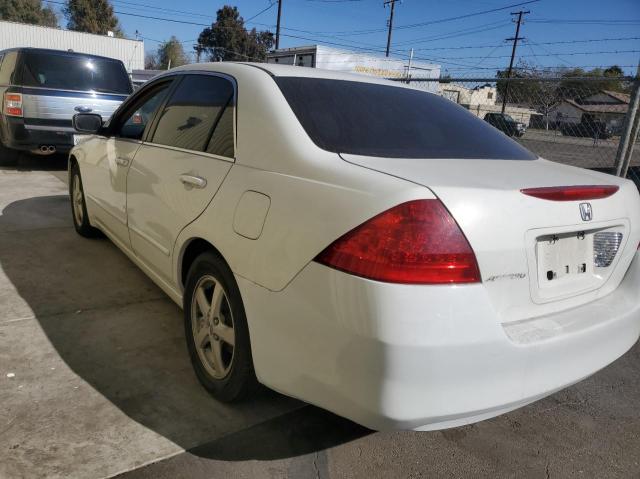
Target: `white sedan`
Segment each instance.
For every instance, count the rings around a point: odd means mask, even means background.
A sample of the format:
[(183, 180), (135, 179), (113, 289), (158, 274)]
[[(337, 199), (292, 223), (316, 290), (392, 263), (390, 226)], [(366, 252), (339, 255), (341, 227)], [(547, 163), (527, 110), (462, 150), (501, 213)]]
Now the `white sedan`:
[(83, 237), (103, 232), (183, 309), (188, 350), (199, 381), (217, 398), (228, 402), (248, 396), (260, 383), (376, 429), (440, 429), (478, 421), (523, 406), (589, 376), (621, 356), (637, 341), (640, 331), (640, 199), (635, 185), (624, 179), (542, 160), (470, 112), (439, 96), (393, 82), (314, 69), (263, 64), (216, 63), (191, 65), (168, 71), (142, 87), (120, 107), (108, 123), (93, 114), (77, 114), (73, 123), (82, 136), (68, 158), (74, 226)]

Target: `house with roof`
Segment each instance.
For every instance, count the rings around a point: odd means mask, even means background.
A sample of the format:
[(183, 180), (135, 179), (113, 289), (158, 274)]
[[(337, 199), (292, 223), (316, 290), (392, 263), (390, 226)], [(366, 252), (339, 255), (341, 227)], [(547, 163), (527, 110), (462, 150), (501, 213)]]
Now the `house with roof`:
[[(497, 103), (497, 86), (486, 83), (470, 88), (450, 82), (440, 82), (438, 93), (442, 96), (466, 108), (471, 112), (480, 118), (484, 119), (485, 115), (489, 113), (498, 113), (502, 112), (502, 108), (501, 104)], [(515, 120), (529, 126), (532, 116), (538, 115), (536, 111), (525, 106), (508, 104), (504, 113), (508, 114)]]
[(629, 107), (630, 99), (629, 94), (606, 90), (602, 90), (589, 96), (573, 99), (564, 99), (559, 103), (550, 109), (549, 116), (549, 121), (553, 123), (577, 123), (593, 121), (598, 121), (606, 124), (616, 133), (620, 132), (623, 126), (625, 116)]

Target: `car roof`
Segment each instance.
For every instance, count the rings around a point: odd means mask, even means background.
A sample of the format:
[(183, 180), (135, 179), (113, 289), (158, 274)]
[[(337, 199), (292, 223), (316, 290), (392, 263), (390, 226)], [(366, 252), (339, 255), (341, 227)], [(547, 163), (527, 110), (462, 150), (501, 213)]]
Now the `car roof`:
[(272, 77), (291, 77), (314, 78), (340, 80), (408, 87), (408, 85), (398, 82), (376, 77), (368, 76), (361, 74), (351, 73), (307, 67), (276, 64), (264, 63), (242, 62), (212, 62), (210, 63), (198, 63), (186, 65), (172, 69), (167, 72), (194, 71), (207, 71), (223, 73), (233, 75), (235, 74), (260, 75), (261, 72)]

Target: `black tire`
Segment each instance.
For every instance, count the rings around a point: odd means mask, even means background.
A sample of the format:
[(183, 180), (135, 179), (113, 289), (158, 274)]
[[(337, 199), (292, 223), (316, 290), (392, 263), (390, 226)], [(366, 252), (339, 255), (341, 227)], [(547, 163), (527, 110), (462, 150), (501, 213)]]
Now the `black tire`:
[[(226, 402), (238, 401), (246, 398), (256, 391), (259, 385), (254, 371), (248, 327), (242, 299), (236, 282), (230, 269), (221, 257), (212, 251), (203, 253), (195, 259), (188, 272), (183, 302), (185, 335), (191, 361), (197, 377), (200, 382), (216, 399)], [(232, 348), (219, 337), (216, 341), (219, 347), (226, 348), (224, 362), (227, 367), (213, 368), (222, 377), (214, 377), (210, 361), (207, 365), (201, 355), (207, 356), (206, 352), (209, 348), (211, 357), (215, 357), (213, 350), (213, 337), (209, 336), (209, 346), (196, 348), (196, 330), (216, 332), (213, 313), (209, 322), (201, 313), (199, 304), (196, 298), (196, 288), (206, 291), (207, 281), (213, 281), (210, 298), (214, 296), (215, 289), (221, 284), (224, 295), (221, 304), (219, 325), (231, 325), (234, 333), (234, 344)], [(222, 355), (217, 356), (222, 359)]]
[(13, 150), (4, 146), (0, 139), (0, 166), (17, 166), (19, 161), (20, 153), (19, 151)]
[[(71, 172), (69, 180), (69, 191), (71, 206), (72, 219), (76, 232), (83, 237), (92, 238), (101, 236), (101, 232), (90, 224), (88, 216), (80, 171), (78, 165), (74, 162), (71, 167)], [(77, 185), (78, 190), (75, 189)], [(77, 196), (79, 192), (79, 197)]]

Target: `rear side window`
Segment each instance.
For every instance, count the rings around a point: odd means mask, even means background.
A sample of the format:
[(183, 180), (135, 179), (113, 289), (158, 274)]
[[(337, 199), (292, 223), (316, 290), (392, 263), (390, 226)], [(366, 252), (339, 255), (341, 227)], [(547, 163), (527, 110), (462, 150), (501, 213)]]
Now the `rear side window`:
[(361, 82), (299, 77), (276, 77), (275, 80), (302, 126), (317, 146), (331, 152), (381, 157), (402, 158), (444, 158), (534, 160), (536, 156), (481, 119), (447, 99), (422, 91), (399, 87)]
[(177, 147), (197, 151), (204, 151), (228, 157), (233, 157), (233, 103), (234, 91), (233, 84), (227, 79), (209, 75), (185, 75), (166, 105), (159, 119), (152, 141), (153, 143)]
[(76, 54), (72, 55), (28, 51), (21, 54), (22, 60), (21, 77), (20, 82), (23, 86), (82, 91), (93, 91), (103, 93), (130, 94), (132, 90), (130, 80), (122, 62), (110, 59), (86, 56)]

